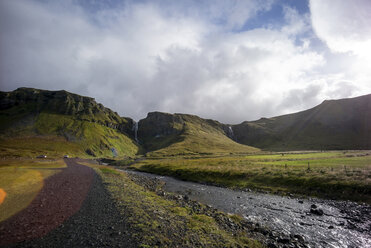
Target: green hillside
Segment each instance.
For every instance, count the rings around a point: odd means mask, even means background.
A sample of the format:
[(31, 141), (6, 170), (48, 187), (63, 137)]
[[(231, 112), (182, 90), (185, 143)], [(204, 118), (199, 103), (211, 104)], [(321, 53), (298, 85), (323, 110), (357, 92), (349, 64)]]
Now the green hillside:
[(66, 91), (50, 91), (28, 88), (20, 88), (11, 92), (0, 92), (0, 156), (24, 156), (33, 157), (44, 153), (50, 156), (59, 156), (66, 154), (73, 156), (108, 157), (132, 157), (139, 153), (145, 153), (149, 156), (185, 156), (235, 154), (243, 154), (259, 151), (256, 147), (266, 150), (322, 150), (345, 149), (371, 149), (371, 95), (347, 99), (325, 101), (312, 109), (292, 114), (246, 122), (237, 125), (229, 126), (213, 120), (203, 119), (197, 116), (185, 114), (170, 114), (158, 112), (149, 113), (145, 119), (140, 120), (138, 124), (137, 141), (134, 129), (135, 123), (132, 119), (118, 116), (118, 114), (98, 103), (92, 98), (70, 93)]
[(320, 150), (341, 149), (371, 149), (371, 94), (354, 98), (325, 101), (321, 104), (311, 109), (296, 113), (270, 118), (262, 118), (256, 121), (246, 122), (233, 126), (234, 137), (237, 142), (269, 150), (311, 150), (316, 149)]
[(131, 139), (133, 122), (130, 118), (122, 118), (116, 113), (98, 103), (92, 98), (81, 96), (64, 91), (50, 91), (27, 88), (20, 88), (12, 92), (0, 92), (0, 147), (2, 155), (25, 156), (33, 157), (41, 153), (51, 156), (60, 156), (65, 153), (74, 156), (84, 156), (111, 157), (116, 155), (119, 157), (135, 155), (139, 149), (136, 143)]
[(197, 116), (184, 114), (172, 114), (157, 112), (152, 112), (144, 119), (139, 122), (138, 138), (146, 150), (150, 151), (149, 156), (197, 155), (224, 154), (229, 153), (249, 153), (258, 151), (258, 149), (248, 146), (239, 144), (235, 142), (227, 136), (228, 130), (226, 126), (216, 121), (203, 119)]

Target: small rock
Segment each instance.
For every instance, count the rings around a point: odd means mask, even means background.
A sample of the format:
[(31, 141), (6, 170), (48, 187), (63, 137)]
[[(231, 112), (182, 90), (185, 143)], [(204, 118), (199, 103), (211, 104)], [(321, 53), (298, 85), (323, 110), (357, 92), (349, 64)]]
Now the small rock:
[(282, 237), (279, 237), (278, 241), (279, 243), (288, 244), (290, 241), (290, 239)]
[(311, 208), (310, 213), (320, 216), (322, 216), (324, 213), (322, 209), (319, 209)]
[(301, 200), (297, 201), (301, 204), (303, 204), (303, 201)]
[(330, 229), (334, 229), (334, 226), (331, 225), (327, 228)]
[(311, 205), (311, 209), (316, 209), (317, 207), (317, 205), (313, 204)]
[(294, 238), (300, 241), (300, 242), (304, 242), (304, 238), (300, 235), (296, 234), (295, 236), (294, 234)]

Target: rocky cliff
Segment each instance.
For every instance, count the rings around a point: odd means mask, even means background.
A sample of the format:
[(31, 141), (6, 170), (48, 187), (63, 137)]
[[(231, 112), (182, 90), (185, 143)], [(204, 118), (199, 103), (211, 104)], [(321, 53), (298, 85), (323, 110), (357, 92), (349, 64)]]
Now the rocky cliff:
[(132, 128), (134, 124), (133, 120), (129, 118), (120, 117), (117, 113), (96, 102), (93, 98), (82, 96), (65, 91), (51, 91), (28, 88), (20, 88), (11, 92), (0, 92), (0, 133), (2, 140), (2, 144), (11, 142), (15, 138), (21, 139), (27, 137), (30, 139), (37, 139), (49, 137), (62, 137), (65, 141), (74, 143), (79, 145), (77, 150), (82, 149), (77, 154), (84, 153), (93, 156), (98, 156), (103, 155), (112, 156), (118, 153), (121, 155), (135, 155), (138, 149), (136, 144), (132, 140), (134, 133)]

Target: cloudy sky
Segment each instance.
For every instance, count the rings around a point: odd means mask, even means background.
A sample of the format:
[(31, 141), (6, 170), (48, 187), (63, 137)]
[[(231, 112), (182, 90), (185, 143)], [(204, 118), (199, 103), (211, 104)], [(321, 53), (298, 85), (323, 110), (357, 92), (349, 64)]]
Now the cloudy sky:
[(7, 91), (26, 86), (51, 90), (65, 90), (92, 97), (123, 116), (129, 116), (137, 120), (145, 117), (147, 112), (154, 111), (189, 113), (218, 120), (225, 123), (234, 123), (298, 111), (313, 107), (324, 100), (356, 96), (371, 93), (371, 0), (361, 0), (179, 0), (137, 1), (123, 0), (100, 1), (96, 0), (62, 0), (58, 1), (36, 0), (0, 0), (0, 90)]

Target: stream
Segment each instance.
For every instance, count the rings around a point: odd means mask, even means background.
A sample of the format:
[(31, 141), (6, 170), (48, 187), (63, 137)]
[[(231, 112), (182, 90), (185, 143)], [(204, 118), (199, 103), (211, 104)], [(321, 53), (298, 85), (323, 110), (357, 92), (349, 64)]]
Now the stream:
[[(366, 204), (359, 204), (347, 201), (339, 201), (308, 198), (299, 198), (247, 191), (233, 190), (225, 188), (178, 180), (170, 177), (141, 172), (124, 170), (128, 173), (132, 173), (141, 176), (159, 179), (165, 183), (163, 190), (170, 192), (186, 195), (191, 199), (210, 206), (227, 213), (239, 214), (248, 220), (266, 227), (274, 231), (288, 235), (301, 235), (311, 247), (371, 247), (371, 206)], [(323, 215), (317, 212), (323, 210)]]

